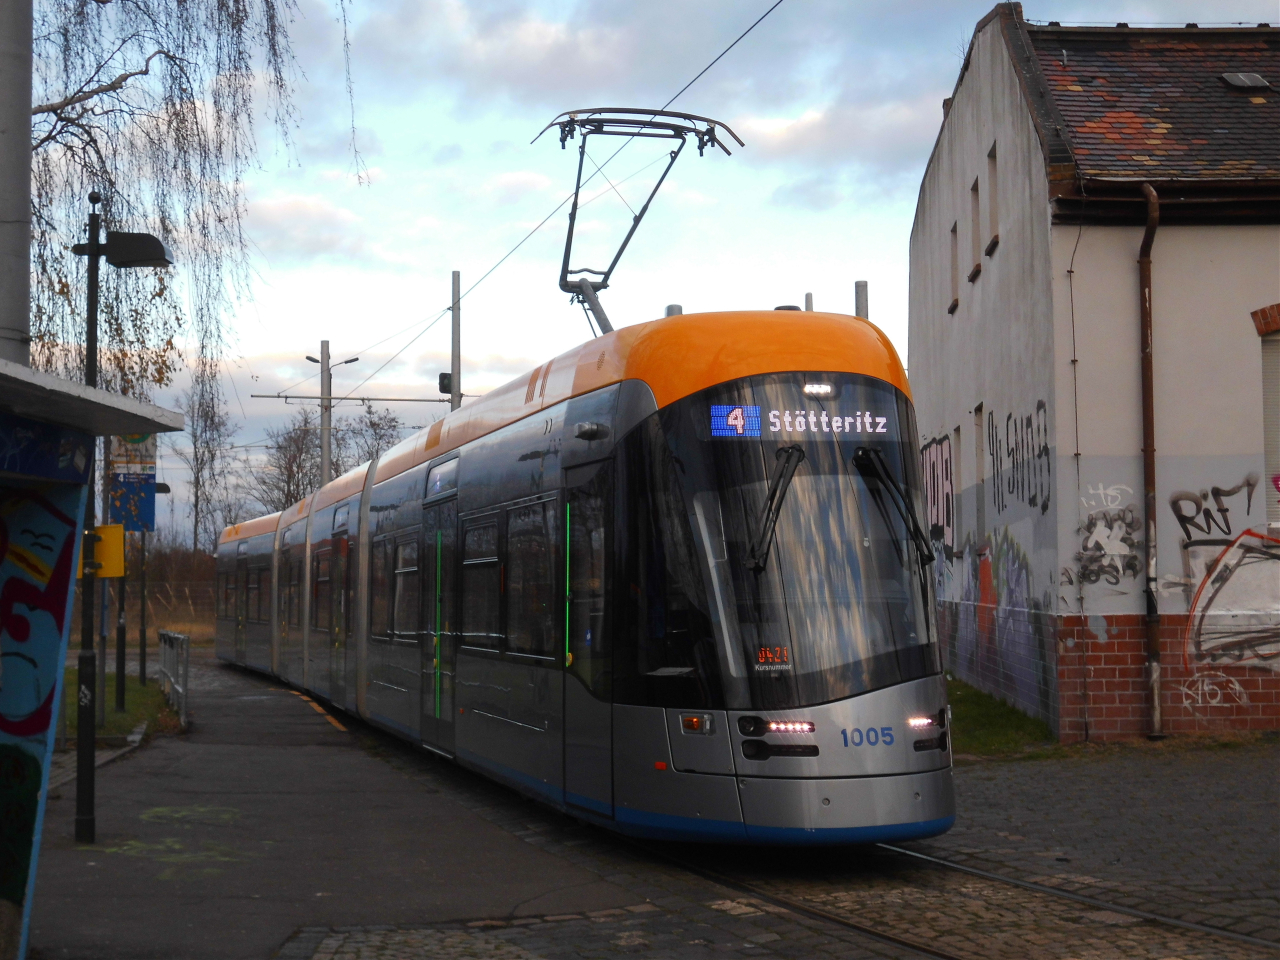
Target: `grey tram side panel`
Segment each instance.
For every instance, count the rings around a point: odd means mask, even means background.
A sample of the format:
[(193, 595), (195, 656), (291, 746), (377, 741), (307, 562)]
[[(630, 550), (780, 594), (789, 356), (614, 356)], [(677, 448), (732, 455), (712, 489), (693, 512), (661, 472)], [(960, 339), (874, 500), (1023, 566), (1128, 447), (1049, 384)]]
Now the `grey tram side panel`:
[[(421, 642), (420, 601), (416, 629), (395, 623), (394, 603), (396, 552), (399, 545), (418, 544), (421, 538), (422, 506), (427, 464), (423, 463), (372, 486), (369, 511), (370, 561), (367, 575), (371, 577), (378, 563), (383, 562), (386, 580), (383, 584), (370, 583), (370, 605), (383, 602), (387, 605), (387, 632), (375, 633), (371, 622), (366, 655), (366, 698), (367, 720), (416, 740), (420, 732), (420, 648)], [(380, 602), (372, 593), (380, 587), (387, 592)], [(380, 551), (385, 551), (383, 560), (376, 559)]]
[[(538, 797), (559, 804), (563, 802), (562, 748), (563, 666), (558, 656), (518, 655), (506, 649), (505, 637), (499, 641), (500, 651), (485, 650), (467, 644), (465, 635), (457, 651), (455, 697), (459, 712), (456, 717), (456, 749), (459, 759)], [(522, 504), (545, 503), (558, 520), (558, 499), (554, 497), (560, 486), (560, 455), (566, 406), (562, 402), (468, 444), (460, 453), (458, 510), (462, 530), (480, 518), (492, 515), (499, 523), (499, 565), (506, 562), (505, 528), (507, 511)], [(465, 600), (460, 611), (462, 631), (467, 632)], [(562, 524), (552, 524), (553, 536), (563, 536)], [(459, 536), (458, 551), (465, 551), (465, 533)]]
[[(256, 579), (257, 586), (253, 592), (255, 602), (246, 623), (244, 657), (237, 662), (256, 670), (269, 671), (272, 627), (272, 600), (274, 593), (274, 545), (275, 531), (250, 538), (247, 553), (250, 577)], [(262, 572), (268, 573), (268, 584), (264, 596)]]
[(613, 704), (615, 817), (623, 830), (630, 824), (640, 828), (669, 830), (678, 833), (682, 830), (705, 829), (722, 839), (744, 839), (743, 820), (735, 777), (683, 772), (673, 769), (665, 708)]
[(234, 582), (237, 541), (219, 543), (216, 553), (215, 566), (215, 653), (218, 659), (231, 662), (234, 658), (235, 633), (234, 606), (228, 611), (227, 604), (227, 577), (232, 578), (230, 582)]
[(359, 530), (357, 538), (357, 548), (359, 577), (356, 582), (353, 638), (356, 652), (354, 668), (347, 694), (348, 708), (364, 719), (368, 718), (367, 696), (369, 620), (370, 616), (370, 562), (371, 558), (370, 507), (379, 458), (375, 457), (369, 465), (359, 502)]
[[(332, 520), (338, 505), (334, 503), (312, 511), (308, 533), (309, 573), (310, 579), (307, 601), (309, 615), (304, 644), (306, 651), (304, 672), (306, 689), (320, 697), (329, 698), (331, 690), (330, 622), (331, 618), (333, 581), (331, 576), (333, 551)], [(322, 562), (326, 565), (325, 580), (328, 586), (328, 609), (318, 609), (319, 569)]]

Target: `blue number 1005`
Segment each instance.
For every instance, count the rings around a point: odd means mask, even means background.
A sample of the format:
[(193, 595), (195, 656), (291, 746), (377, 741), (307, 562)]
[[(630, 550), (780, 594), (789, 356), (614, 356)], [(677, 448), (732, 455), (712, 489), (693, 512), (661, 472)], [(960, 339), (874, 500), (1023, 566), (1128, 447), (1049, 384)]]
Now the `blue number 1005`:
[(877, 746), (875, 745), (891, 746), (894, 742), (893, 728), (889, 726), (879, 728), (869, 727), (864, 730), (860, 728), (844, 729), (840, 731), (845, 747)]

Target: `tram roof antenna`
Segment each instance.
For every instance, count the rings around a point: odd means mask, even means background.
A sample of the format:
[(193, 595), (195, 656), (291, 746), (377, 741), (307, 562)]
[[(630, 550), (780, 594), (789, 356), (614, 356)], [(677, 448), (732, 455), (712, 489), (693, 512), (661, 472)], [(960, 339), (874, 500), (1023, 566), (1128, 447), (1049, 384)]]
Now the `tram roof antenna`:
[[(530, 142), (536, 142), (549, 128), (558, 127), (561, 148), (577, 135), (579, 142), (579, 159), (569, 218), (559, 286), (564, 291), (571, 294), (571, 303), (582, 303), (589, 309), (602, 333), (611, 333), (613, 329), (597, 296), (598, 292), (608, 287), (610, 278), (656, 194), (691, 136), (696, 139), (700, 157), (708, 146), (719, 147), (728, 157), (732, 154), (721, 138), (721, 132), (726, 133), (740, 146), (746, 145), (726, 124), (707, 117), (665, 110), (608, 107), (575, 110), (561, 113)], [(636, 137), (680, 140), (679, 146), (670, 152), (668, 163), (638, 213), (634, 214), (631, 226), (607, 268), (603, 271), (589, 268), (569, 269), (581, 187), (587, 138), (592, 135)], [(600, 279), (592, 279), (581, 274), (589, 274)]]

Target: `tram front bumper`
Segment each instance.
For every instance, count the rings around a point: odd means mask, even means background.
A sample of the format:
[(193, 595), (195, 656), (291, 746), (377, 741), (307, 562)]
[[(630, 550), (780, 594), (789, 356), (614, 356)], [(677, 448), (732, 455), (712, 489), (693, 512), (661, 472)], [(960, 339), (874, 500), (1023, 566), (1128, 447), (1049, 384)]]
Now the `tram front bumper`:
[(830, 779), (785, 779), (738, 777), (738, 786), (746, 834), (749, 842), (790, 844), (865, 843), (900, 841), (939, 835), (952, 827), (956, 816), (952, 772), (949, 767), (929, 772), (886, 776)]

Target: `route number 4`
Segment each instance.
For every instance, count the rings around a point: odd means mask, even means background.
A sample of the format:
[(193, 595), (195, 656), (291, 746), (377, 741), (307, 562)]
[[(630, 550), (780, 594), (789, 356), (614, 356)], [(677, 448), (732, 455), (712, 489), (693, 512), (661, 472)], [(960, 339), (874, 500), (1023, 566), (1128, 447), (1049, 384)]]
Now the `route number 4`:
[(744, 434), (746, 425), (746, 417), (742, 407), (738, 406), (733, 408), (727, 416), (726, 421), (727, 425), (733, 427), (740, 436)]

